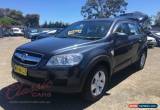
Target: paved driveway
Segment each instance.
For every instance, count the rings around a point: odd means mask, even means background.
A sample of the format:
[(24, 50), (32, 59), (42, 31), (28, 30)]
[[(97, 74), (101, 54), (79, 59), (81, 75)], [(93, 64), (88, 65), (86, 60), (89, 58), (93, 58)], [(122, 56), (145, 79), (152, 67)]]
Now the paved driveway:
[[(52, 97), (31, 97), (30, 94), (23, 95), (19, 98), (18, 96), (13, 99), (8, 100), (7, 96), (6, 91), (9, 91), (10, 95), (14, 96), (15, 92), (15, 90), (11, 87), (15, 86), (19, 85), (11, 76), (11, 71), (10, 60), (15, 48), (20, 45), (29, 41), (23, 38), (17, 37), (15, 38), (6, 38), (0, 39), (0, 109), (11, 110), (66, 110), (79, 110), (83, 109), (94, 110), (128, 110), (128, 104), (147, 103), (155, 103), (160, 104), (160, 48), (156, 48), (149, 50), (147, 62), (144, 70), (140, 71), (135, 71), (130, 67), (120, 72), (113, 76), (112, 81), (111, 87), (104, 97), (100, 100), (94, 103), (92, 103), (86, 102), (81, 99), (80, 99), (78, 94), (60, 94), (52, 93)], [(13, 90), (9, 90), (10, 86)]]

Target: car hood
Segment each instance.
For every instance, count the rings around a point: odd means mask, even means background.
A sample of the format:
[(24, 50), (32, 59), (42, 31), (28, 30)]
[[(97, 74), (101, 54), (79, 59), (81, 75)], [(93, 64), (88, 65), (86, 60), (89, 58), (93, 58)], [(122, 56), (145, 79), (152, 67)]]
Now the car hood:
[(156, 34), (156, 35), (160, 36), (160, 32), (158, 32), (154, 34)]
[(147, 35), (147, 40), (153, 40), (151, 41), (155, 40), (155, 38), (148, 36)]
[(36, 52), (44, 54), (53, 54), (54, 52), (58, 52), (58, 50), (66, 50), (66, 48), (68, 48), (72, 49), (76, 46), (77, 47), (84, 45), (83, 46), (87, 43), (91, 42), (91, 40), (87, 40), (72, 38), (59, 38), (53, 37), (50, 37), (46, 38), (39, 40), (28, 43), (23, 45), (18, 48), (18, 49), (23, 50), (29, 51)]
[(152, 34), (157, 37), (160, 38), (160, 32), (158, 31), (151, 31)]

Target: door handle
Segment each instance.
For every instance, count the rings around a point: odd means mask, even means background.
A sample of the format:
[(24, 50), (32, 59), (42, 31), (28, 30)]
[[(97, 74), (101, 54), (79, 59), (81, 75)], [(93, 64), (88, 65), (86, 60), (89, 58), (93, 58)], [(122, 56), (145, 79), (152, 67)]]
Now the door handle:
[(142, 39), (139, 39), (139, 42), (142, 42)]

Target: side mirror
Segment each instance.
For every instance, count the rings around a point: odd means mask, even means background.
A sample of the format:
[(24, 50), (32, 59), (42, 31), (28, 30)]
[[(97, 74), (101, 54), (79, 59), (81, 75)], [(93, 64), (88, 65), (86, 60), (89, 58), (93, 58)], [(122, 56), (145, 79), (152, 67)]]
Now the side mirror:
[(145, 34), (149, 35), (152, 34), (150, 31), (146, 30), (144, 30)]
[(125, 33), (115, 32), (111, 34), (109, 38), (109, 39), (113, 40), (114, 38), (114, 40), (123, 39), (128, 39), (128, 34)]

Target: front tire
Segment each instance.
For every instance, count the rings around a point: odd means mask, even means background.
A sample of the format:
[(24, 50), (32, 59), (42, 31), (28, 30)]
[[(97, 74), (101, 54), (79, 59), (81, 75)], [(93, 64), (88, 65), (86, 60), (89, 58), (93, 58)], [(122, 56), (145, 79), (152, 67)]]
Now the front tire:
[(92, 71), (90, 72), (85, 85), (84, 89), (83, 94), (82, 93), (84, 99), (90, 101), (94, 101), (92, 102), (99, 100), (104, 95), (109, 84), (108, 71), (105, 66), (100, 66), (98, 67)]

